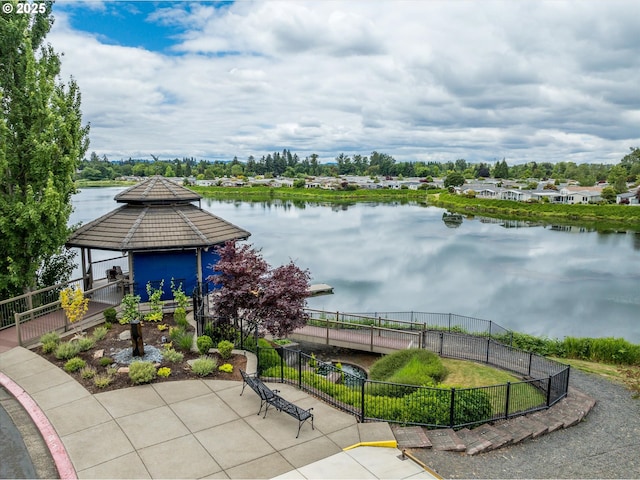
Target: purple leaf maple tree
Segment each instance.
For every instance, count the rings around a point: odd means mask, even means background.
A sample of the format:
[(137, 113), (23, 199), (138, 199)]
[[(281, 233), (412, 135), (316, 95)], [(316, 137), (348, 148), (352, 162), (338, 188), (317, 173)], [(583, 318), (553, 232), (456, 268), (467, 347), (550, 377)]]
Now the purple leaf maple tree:
[(216, 249), (221, 258), (213, 268), (215, 273), (209, 277), (219, 288), (216, 293), (213, 310), (214, 315), (219, 319), (226, 320), (237, 328), (242, 324), (245, 329), (250, 331), (257, 326), (262, 330), (270, 333), (277, 338), (281, 338), (297, 328), (306, 324), (309, 315), (304, 312), (309, 284), (310, 274), (308, 270), (302, 270), (292, 262), (273, 269), (251, 245), (238, 245), (233, 241), (229, 241)]

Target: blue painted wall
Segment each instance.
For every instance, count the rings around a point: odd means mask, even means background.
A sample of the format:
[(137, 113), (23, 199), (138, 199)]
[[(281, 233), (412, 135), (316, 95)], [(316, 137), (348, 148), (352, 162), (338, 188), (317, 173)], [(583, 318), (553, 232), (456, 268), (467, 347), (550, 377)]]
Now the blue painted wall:
[(151, 282), (153, 287), (157, 288), (160, 281), (164, 280), (162, 300), (172, 300), (171, 285), (171, 278), (175, 279), (176, 283), (182, 282), (182, 289), (189, 296), (197, 285), (197, 259), (195, 250), (189, 251), (181, 251), (133, 253), (134, 289), (134, 294), (140, 295), (142, 302), (146, 302), (148, 298), (146, 287), (147, 283)]
[[(134, 295), (140, 295), (142, 303), (148, 300), (146, 286), (149, 281), (155, 289), (159, 286), (160, 281), (164, 280), (162, 300), (172, 300), (171, 285), (172, 277), (176, 284), (182, 282), (182, 289), (188, 296), (192, 295), (193, 291), (197, 286), (197, 263), (196, 250), (188, 250), (186, 251), (149, 252), (132, 253), (134, 277)], [(212, 282), (207, 282), (206, 278), (214, 273), (212, 266), (218, 262), (219, 258), (213, 247), (207, 251), (202, 251), (201, 255), (202, 261), (202, 278), (204, 283), (209, 283), (209, 292), (215, 288)]]
[(210, 291), (217, 288), (213, 283), (207, 280), (208, 277), (214, 274), (214, 268), (211, 268), (219, 261), (220, 257), (216, 252), (214, 248), (210, 248), (209, 251), (202, 251), (201, 255), (202, 263), (202, 275), (203, 283), (208, 283), (208, 290)]

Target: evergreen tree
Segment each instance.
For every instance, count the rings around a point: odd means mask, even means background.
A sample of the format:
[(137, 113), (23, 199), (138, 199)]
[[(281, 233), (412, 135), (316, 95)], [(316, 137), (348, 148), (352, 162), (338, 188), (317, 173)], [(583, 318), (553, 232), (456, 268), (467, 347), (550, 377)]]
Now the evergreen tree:
[[(2, 298), (31, 290), (36, 284), (36, 273), (48, 258), (60, 251), (69, 234), (67, 224), (71, 210), (71, 195), (75, 192), (74, 183), (75, 172), (88, 147), (88, 126), (82, 126), (80, 107), (80, 91), (72, 78), (67, 85), (56, 82), (60, 71), (60, 58), (45, 40), (53, 22), (51, 14), (52, 2), (44, 2), (44, 12), (30, 15), (0, 14), (0, 125), (0, 294)], [(11, 0), (14, 10), (18, 2)]]

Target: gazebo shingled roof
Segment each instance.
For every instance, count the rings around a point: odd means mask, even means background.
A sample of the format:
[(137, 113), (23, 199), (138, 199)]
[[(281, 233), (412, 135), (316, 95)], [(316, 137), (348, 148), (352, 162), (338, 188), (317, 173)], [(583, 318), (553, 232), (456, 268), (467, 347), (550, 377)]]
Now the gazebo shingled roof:
[(249, 238), (250, 233), (190, 203), (201, 198), (198, 194), (162, 177), (152, 177), (116, 195), (116, 200), (127, 204), (81, 227), (74, 232), (65, 245), (69, 247), (122, 251), (153, 251), (193, 248), (204, 248), (223, 243), (228, 240)]
[(202, 197), (198, 194), (161, 176), (154, 176), (125, 190), (115, 196), (115, 200), (120, 203), (135, 204), (145, 204), (147, 205), (154, 204), (188, 203), (193, 201), (200, 200)]

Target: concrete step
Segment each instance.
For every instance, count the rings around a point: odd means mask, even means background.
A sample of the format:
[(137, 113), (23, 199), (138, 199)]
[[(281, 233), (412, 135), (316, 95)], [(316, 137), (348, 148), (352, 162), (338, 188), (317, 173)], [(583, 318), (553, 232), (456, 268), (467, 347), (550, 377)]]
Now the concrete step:
[(466, 446), (453, 429), (446, 428), (448, 429), (427, 430), (425, 433), (434, 450), (449, 451), (463, 452), (466, 450)]

